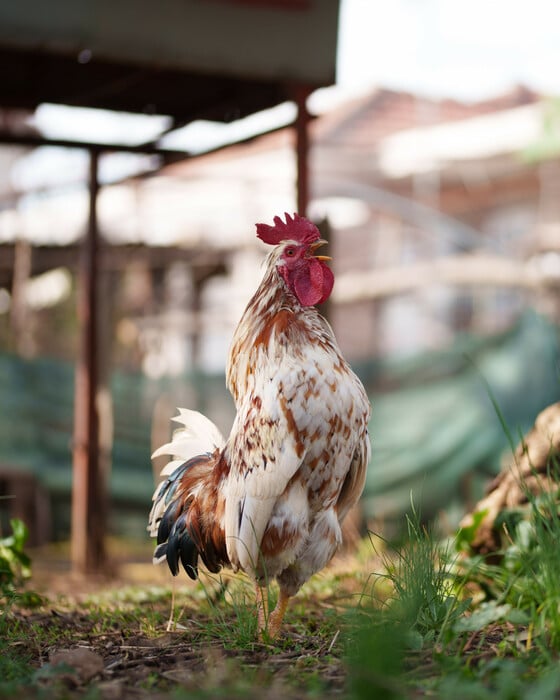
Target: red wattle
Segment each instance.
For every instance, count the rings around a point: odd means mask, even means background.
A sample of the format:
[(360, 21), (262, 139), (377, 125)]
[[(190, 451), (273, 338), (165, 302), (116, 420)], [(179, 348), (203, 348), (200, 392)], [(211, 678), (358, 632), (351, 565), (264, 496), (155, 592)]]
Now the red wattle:
[(297, 271), (294, 281), (294, 290), (298, 299), (303, 306), (310, 306), (321, 303), (327, 300), (332, 290), (334, 283), (334, 276), (331, 270), (325, 263), (314, 258), (305, 262), (308, 263)]

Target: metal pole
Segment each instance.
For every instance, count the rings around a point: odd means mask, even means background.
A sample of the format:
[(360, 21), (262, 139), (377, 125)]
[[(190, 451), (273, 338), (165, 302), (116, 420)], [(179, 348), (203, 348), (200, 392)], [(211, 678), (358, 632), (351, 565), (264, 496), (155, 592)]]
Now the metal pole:
[(297, 199), (297, 210), (300, 215), (305, 216), (309, 205), (309, 148), (310, 144), (308, 126), (310, 118), (306, 102), (311, 90), (306, 85), (297, 85), (294, 89), (294, 100), (297, 106), (297, 114), (295, 126), (296, 137)]
[(78, 277), (78, 317), (81, 333), (79, 356), (76, 367), (73, 462), (71, 558), (73, 570), (78, 574), (101, 572), (106, 561), (105, 547), (106, 495), (104, 477), (100, 467), (99, 450), (99, 419), (97, 403), (97, 395), (99, 378), (97, 349), (98, 337), (97, 331), (98, 315), (96, 287), (98, 271), (98, 233), (97, 216), (98, 172), (99, 150), (90, 149), (89, 216), (87, 230), (82, 245)]

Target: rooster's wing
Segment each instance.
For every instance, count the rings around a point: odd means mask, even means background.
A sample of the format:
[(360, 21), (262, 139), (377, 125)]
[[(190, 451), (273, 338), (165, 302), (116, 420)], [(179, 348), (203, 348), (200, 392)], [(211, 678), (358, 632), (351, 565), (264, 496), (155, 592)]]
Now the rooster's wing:
[[(226, 541), (229, 557), (234, 567), (254, 572), (260, 567), (259, 556), (260, 546), (275, 505), (302, 464), (307, 450), (307, 435), (311, 435), (322, 420), (321, 399), (318, 391), (307, 391), (308, 387), (317, 387), (321, 378), (317, 364), (310, 360), (303, 362), (286, 353), (277, 366), (273, 378), (262, 373), (255, 376), (252, 386), (245, 394), (239, 407), (232, 433), (233, 440), (230, 444), (229, 460), (231, 467), (227, 487), (225, 517)], [(299, 498), (298, 504), (299, 510), (307, 510), (308, 504)], [(307, 513), (293, 513), (296, 520), (306, 520)]]

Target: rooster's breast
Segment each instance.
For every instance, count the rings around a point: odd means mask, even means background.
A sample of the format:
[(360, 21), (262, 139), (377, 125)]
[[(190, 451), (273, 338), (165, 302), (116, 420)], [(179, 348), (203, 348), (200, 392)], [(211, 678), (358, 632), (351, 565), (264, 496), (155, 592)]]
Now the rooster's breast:
[(367, 439), (367, 424), (369, 417), (369, 402), (360, 381), (343, 360), (338, 357), (329, 363), (322, 361), (308, 362), (293, 382), (280, 383), (280, 405), (286, 416), (302, 460), (298, 476), (307, 488), (310, 509), (312, 513), (331, 507), (337, 500), (352, 463), (355, 453)]

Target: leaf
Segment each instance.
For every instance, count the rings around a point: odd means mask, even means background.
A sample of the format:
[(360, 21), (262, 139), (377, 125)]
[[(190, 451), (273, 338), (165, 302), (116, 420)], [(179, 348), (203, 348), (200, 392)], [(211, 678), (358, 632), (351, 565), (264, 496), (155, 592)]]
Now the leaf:
[(472, 521), (470, 525), (460, 528), (456, 537), (456, 546), (458, 550), (462, 550), (465, 546), (469, 549), (481, 524), (488, 513), (488, 509), (482, 509), (471, 514)]
[(480, 631), (492, 623), (502, 619), (509, 619), (509, 614), (512, 607), (508, 604), (498, 604), (494, 601), (486, 603), (482, 603), (479, 608), (470, 615), (457, 620), (454, 627), (457, 632), (469, 632)]
[(9, 520), (12, 531), (14, 540), (14, 549), (21, 552), (27, 540), (29, 535), (29, 531), (23, 520), (13, 518)]
[(423, 648), (424, 642), (424, 636), (417, 630), (413, 628), (406, 631), (405, 636), (406, 647), (411, 650), (415, 651), (419, 651)]
[(531, 619), (527, 612), (523, 610), (516, 608), (512, 608), (507, 617), (507, 621), (515, 625), (520, 625), (529, 624)]
[(11, 519), (10, 524), (12, 531), (10, 535), (0, 539), (0, 586), (1, 592), (11, 591), (14, 585), (29, 577), (31, 573), (31, 560), (24, 551), (24, 545), (28, 536), (28, 530), (23, 521), (16, 519)]

